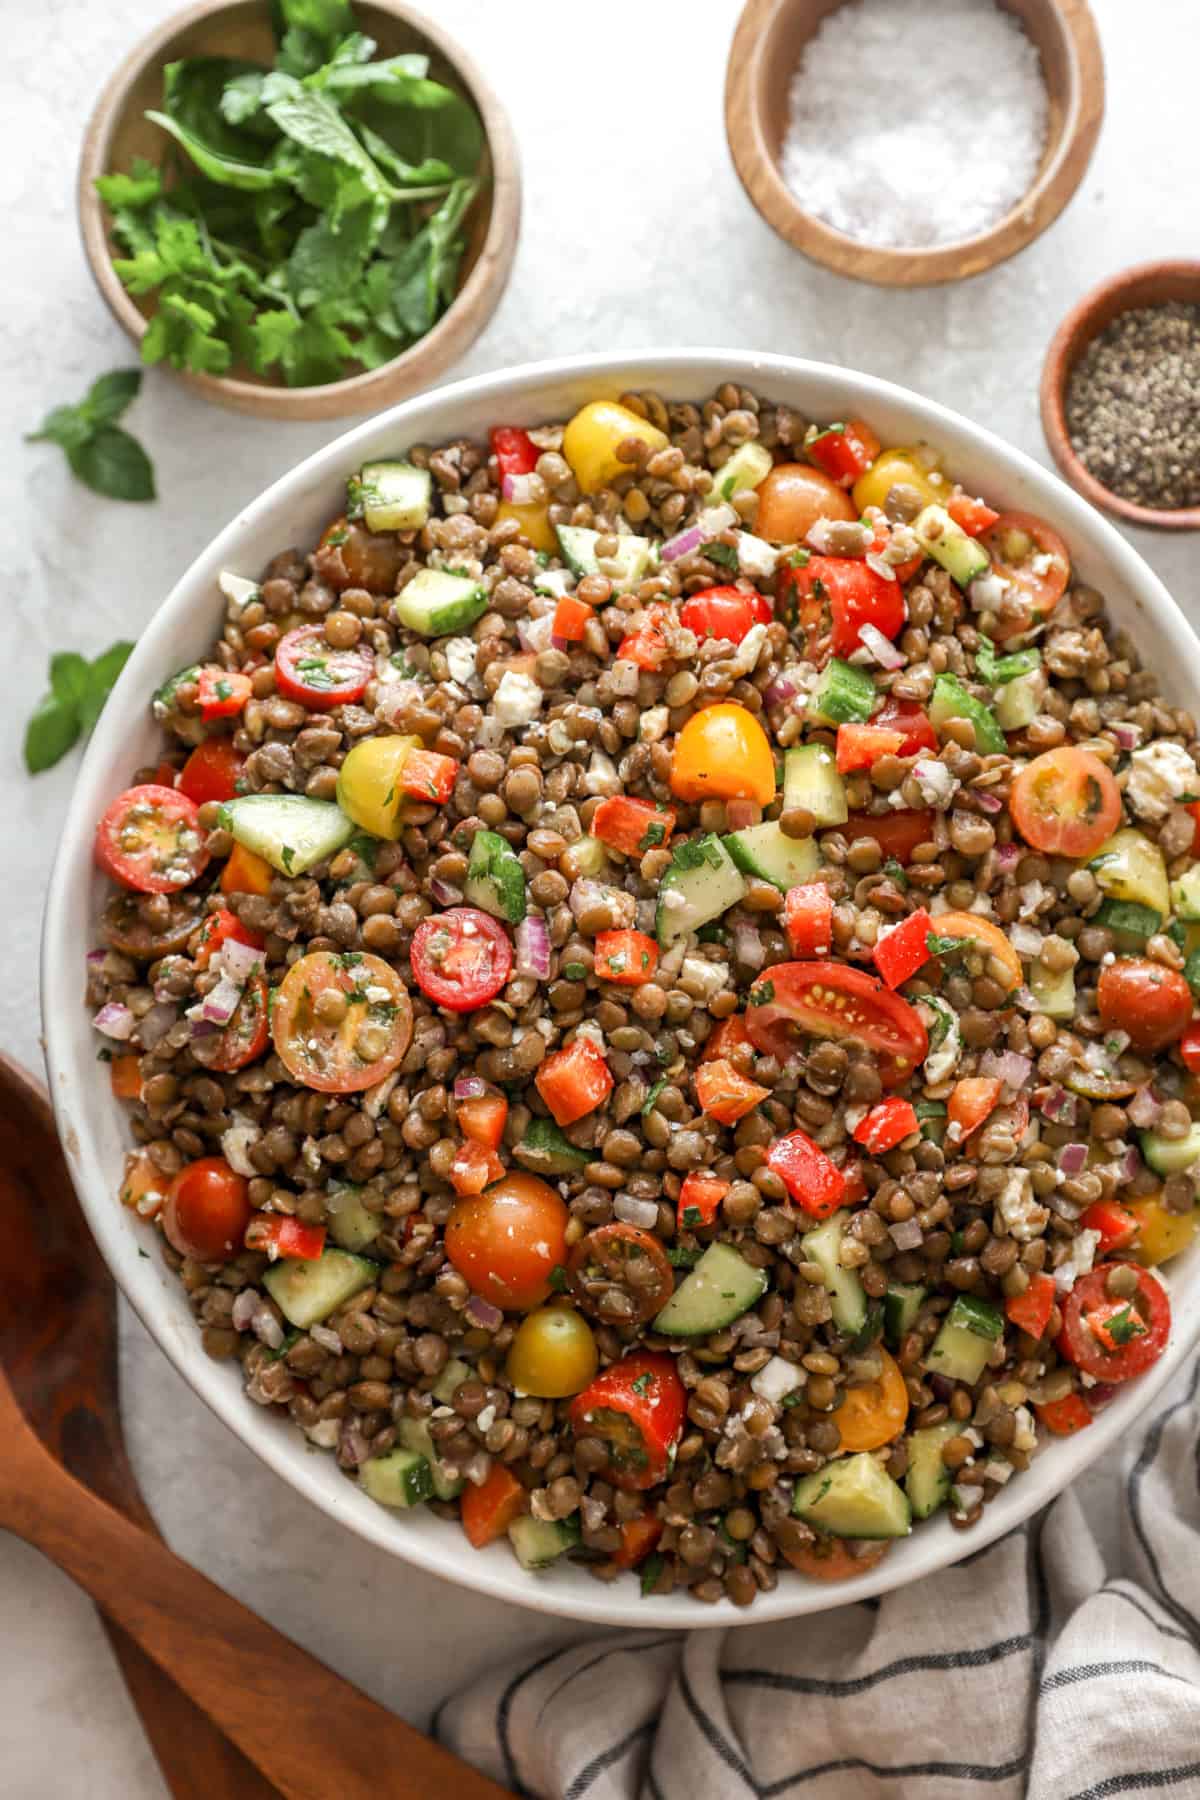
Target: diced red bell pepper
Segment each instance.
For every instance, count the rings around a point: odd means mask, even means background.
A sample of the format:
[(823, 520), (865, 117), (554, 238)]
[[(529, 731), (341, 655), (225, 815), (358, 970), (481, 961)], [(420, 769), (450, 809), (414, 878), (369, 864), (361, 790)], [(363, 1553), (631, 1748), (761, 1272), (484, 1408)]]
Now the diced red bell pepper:
[(854, 1159), (842, 1164), (842, 1172), (845, 1184), (842, 1204), (853, 1206), (866, 1198), (868, 1190), (861, 1161)]
[(1001, 515), (988, 506), (980, 499), (971, 497), (963, 492), (951, 497), (947, 504), (947, 510), (952, 518), (968, 536), (977, 538), (989, 529)]
[(701, 1058), (702, 1063), (721, 1058), (728, 1058), (733, 1050), (751, 1045), (744, 1014), (735, 1013), (720, 1021), (707, 1038)]
[(805, 1132), (798, 1129), (770, 1145), (766, 1159), (767, 1165), (783, 1182), (792, 1200), (812, 1217), (823, 1218), (833, 1213), (843, 1204), (846, 1187), (846, 1175)]
[(876, 841), (885, 860), (894, 859), (903, 865), (910, 863), (916, 846), (930, 841), (933, 828), (933, 813), (927, 810), (900, 810), (881, 815), (853, 812), (840, 830), (849, 845), (869, 837)]
[(751, 1112), (769, 1096), (769, 1089), (744, 1077), (728, 1060), (718, 1058), (699, 1064), (693, 1076), (694, 1088), (702, 1111), (722, 1124), (733, 1124)]
[(466, 1139), (455, 1151), (449, 1174), (451, 1184), (459, 1195), (471, 1195), (480, 1193), (494, 1182), (502, 1178), (505, 1172), (504, 1166), (494, 1150), (481, 1143)]
[(635, 1518), (625, 1521), (618, 1527), (621, 1538), (620, 1546), (611, 1559), (614, 1565), (622, 1569), (631, 1569), (639, 1565), (653, 1550), (662, 1534), (663, 1521), (651, 1514), (639, 1514)]
[(326, 1226), (307, 1223), (290, 1215), (256, 1213), (246, 1226), (244, 1240), (246, 1248), (266, 1252), (272, 1259), (281, 1258), (315, 1261), (323, 1254), (326, 1237)]
[(246, 893), (265, 896), (269, 893), (274, 874), (272, 867), (265, 859), (239, 843), (235, 843), (229, 857), (222, 870), (219, 883), (220, 891), (225, 894)]
[(925, 908), (919, 908), (877, 940), (873, 952), (873, 962), (889, 988), (895, 990), (914, 975), (930, 958), (927, 941), (931, 926), (930, 916)]
[(1005, 1304), (1006, 1317), (1019, 1329), (1038, 1341), (1045, 1335), (1055, 1305), (1056, 1291), (1053, 1277), (1045, 1272), (1031, 1275), (1029, 1284), (1024, 1293), (1009, 1297)]
[(421, 749), (412, 749), (405, 758), (400, 775), (400, 788), (404, 794), (416, 800), (442, 804), (451, 798), (461, 763), (454, 758)]
[(607, 846), (628, 856), (640, 856), (652, 848), (666, 846), (675, 828), (676, 814), (672, 809), (660, 807), (620, 794), (601, 801), (592, 816), (590, 828), (591, 834)]
[(1040, 1422), (1054, 1435), (1066, 1436), (1071, 1435), (1091, 1424), (1094, 1416), (1081, 1395), (1073, 1392), (1056, 1401), (1035, 1404), (1035, 1411)]
[(594, 941), (594, 971), (598, 979), (620, 985), (639, 986), (651, 981), (656, 973), (659, 954), (657, 942), (644, 933), (631, 929), (599, 931)]
[(919, 1130), (919, 1123), (911, 1103), (893, 1095), (872, 1107), (851, 1133), (855, 1141), (861, 1144), (873, 1155), (882, 1155)]
[(684, 1177), (677, 1203), (678, 1229), (694, 1229), (712, 1224), (724, 1196), (729, 1190), (731, 1183), (712, 1175), (693, 1172)]
[(245, 760), (234, 748), (229, 737), (215, 736), (205, 740), (192, 751), (176, 781), (174, 770), (166, 785), (174, 785), (198, 806), (214, 801), (225, 801), (235, 797)]
[(509, 1109), (508, 1099), (502, 1094), (487, 1093), (457, 1101), (456, 1107), (456, 1122), (464, 1138), (489, 1150), (497, 1151), (502, 1141)]
[(583, 641), (587, 625), (593, 614), (593, 609), (584, 602), (568, 594), (558, 601), (553, 620), (553, 636), (568, 644)]
[(670, 607), (653, 604), (647, 611), (646, 623), (620, 641), (616, 654), (618, 659), (632, 662), (646, 672), (656, 672), (668, 658), (670, 653), (663, 626), (674, 621)]
[(831, 651), (834, 656), (848, 657), (861, 648), (860, 629), (869, 623), (891, 641), (899, 635), (906, 621), (906, 608), (901, 583), (881, 576), (863, 560), (815, 555), (804, 566), (788, 567), (780, 579), (784, 594), (780, 612), (786, 619), (794, 600), (798, 615), (797, 622), (806, 633), (808, 653), (815, 656)]
[(810, 441), (806, 447), (810, 459), (834, 480), (845, 486), (851, 486), (879, 456), (880, 442), (870, 427), (860, 420), (851, 420), (831, 426)]
[(201, 924), (193, 959), (199, 968), (207, 968), (214, 954), (227, 942), (234, 941), (262, 951), (265, 946), (265, 939), (261, 934), (242, 924), (233, 912), (220, 906), (217, 911), (208, 915)]
[(1191, 852), (1193, 856), (1200, 856), (1200, 801), (1183, 802), (1185, 811), (1190, 813), (1195, 823)]
[(206, 721), (235, 716), (242, 711), (253, 692), (250, 677), (237, 671), (228, 671), (216, 666), (205, 666), (200, 671), (197, 681), (197, 695), (202, 719)]
[(1186, 1068), (1194, 1075), (1200, 1075), (1200, 1019), (1195, 1019), (1186, 1029), (1179, 1043), (1180, 1053)]
[(899, 755), (904, 735), (898, 730), (877, 727), (873, 724), (843, 723), (838, 728), (836, 743), (836, 767), (841, 774), (869, 768), (884, 755)]
[(1099, 1241), (1096, 1251), (1096, 1260), (1102, 1260), (1114, 1251), (1128, 1248), (1133, 1242), (1139, 1230), (1139, 1220), (1132, 1212), (1113, 1199), (1101, 1199), (1090, 1205), (1079, 1219), (1079, 1229), (1099, 1232)]
[(1093, 1337), (1106, 1352), (1119, 1353), (1136, 1340), (1148, 1335), (1149, 1328), (1129, 1299), (1106, 1299), (1084, 1311), (1084, 1320)]
[(589, 1037), (576, 1037), (571, 1044), (553, 1054), (541, 1063), (535, 1078), (535, 1085), (557, 1124), (564, 1128), (600, 1106), (614, 1085), (604, 1054)]
[(999, 1077), (967, 1077), (959, 1080), (950, 1095), (947, 1107), (948, 1127), (954, 1128), (949, 1141), (959, 1144), (983, 1123), (998, 1103), (1004, 1084)]
[(905, 758), (919, 754), (923, 750), (937, 750), (938, 740), (932, 724), (923, 708), (914, 702), (902, 701), (889, 696), (880, 710), (873, 716), (871, 724), (875, 727), (901, 732), (902, 742), (896, 754)]
[(114, 1056), (110, 1065), (111, 1090), (114, 1097), (122, 1100), (135, 1101), (141, 1098), (142, 1082), (140, 1071), (140, 1056), (136, 1052)]
[[(901, 564), (891, 564), (897, 583), (906, 584), (920, 568), (926, 559), (924, 551), (920, 551)], [(892, 534), (892, 525), (881, 513), (876, 520), (876, 536), (872, 548), (873, 554), (882, 555), (887, 548)]]
[(503, 1535), (510, 1524), (528, 1509), (527, 1493), (509, 1467), (500, 1462), (493, 1462), (490, 1473), (479, 1487), (468, 1481), (460, 1497), (460, 1516), (463, 1530), (473, 1548), (480, 1549)]
[(533, 473), (541, 453), (526, 432), (519, 428), (498, 426), (491, 429), (489, 436), (492, 451), (496, 458), (501, 479), (506, 475), (517, 476)]
[(821, 881), (799, 884), (787, 891), (785, 902), (785, 928), (790, 947), (797, 957), (828, 954), (832, 944), (833, 901), (829, 890)]

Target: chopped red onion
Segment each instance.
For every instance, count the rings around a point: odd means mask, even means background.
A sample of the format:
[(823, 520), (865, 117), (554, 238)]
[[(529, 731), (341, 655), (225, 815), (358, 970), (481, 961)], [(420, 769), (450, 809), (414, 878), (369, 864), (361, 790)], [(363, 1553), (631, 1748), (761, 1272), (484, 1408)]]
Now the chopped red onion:
[(570, 654), (571, 648), (571, 640), (556, 635), (552, 635), (551, 640), (551, 648), (564, 654)]
[(1033, 1013), (1041, 1010), (1038, 1000), (1028, 986), (1022, 985), (1014, 991), (1013, 998), (1016, 1005), (1023, 1011)]
[(240, 1000), (242, 988), (226, 974), (222, 973), (217, 985), (197, 1003), (187, 1010), (187, 1018), (219, 1026), (225, 1026), (230, 1022)]
[(549, 931), (544, 915), (530, 912), (517, 927), (515, 934), (515, 967), (518, 974), (530, 976), (541, 982), (549, 979), (551, 963), (551, 947)]
[(1139, 1088), (1128, 1104), (1127, 1113), (1131, 1124), (1140, 1129), (1148, 1129), (1154, 1125), (1162, 1109), (1162, 1103), (1155, 1095), (1153, 1089), (1148, 1083)]
[(257, 1290), (248, 1287), (241, 1290), (234, 1300), (231, 1315), (231, 1322), (236, 1331), (243, 1332), (250, 1329), (261, 1302), (261, 1297)]
[(503, 1323), (503, 1314), (500, 1309), (480, 1296), (472, 1294), (464, 1310), (464, 1315), (476, 1327), (491, 1332), (498, 1331)]
[(700, 524), (696, 524), (664, 542), (660, 549), (660, 560), (666, 564), (682, 558), (696, 551), (706, 539), (705, 531)]
[(439, 906), (452, 907), (461, 904), (464, 898), (463, 890), (439, 877), (431, 877), (429, 881), (429, 891), (431, 896)]
[(232, 939), (227, 939), (221, 947), (221, 967), (233, 981), (241, 986), (252, 976), (265, 966), (266, 954), (264, 949)]
[(1040, 1102), (1040, 1109), (1046, 1118), (1069, 1127), (1075, 1123), (1077, 1112), (1076, 1098), (1061, 1086), (1057, 1085), (1049, 1089)]
[(89, 967), (100, 967), (104, 963), (107, 953), (106, 949), (100, 948), (96, 948), (87, 952), (85, 961)]
[(980, 1060), (980, 1071), (983, 1075), (999, 1077), (1011, 1090), (1018, 1091), (1024, 1087), (1032, 1072), (1033, 1065), (1030, 1058), (1015, 1052), (1007, 1050), (1001, 1053), (986, 1051)]
[(1114, 738), (1119, 747), (1124, 750), (1131, 751), (1137, 748), (1142, 740), (1142, 730), (1136, 724), (1122, 722), (1114, 724), (1110, 728)]
[(570, 910), (577, 920), (587, 911), (604, 900), (605, 890), (603, 885), (587, 877), (580, 877), (573, 883), (568, 900)]
[(483, 1097), (488, 1091), (487, 1084), (481, 1077), (473, 1075), (460, 1075), (455, 1080), (453, 1088), (453, 1096), (456, 1101), (461, 1101)]
[(762, 810), (760, 805), (755, 801), (742, 798), (732, 798), (726, 802), (726, 818), (728, 830), (733, 833), (755, 826), (760, 822)]
[(697, 523), (706, 540), (716, 538), (730, 527), (739, 523), (739, 515), (733, 507), (724, 501), (714, 506), (704, 509), (699, 516)]
[(1131, 1040), (1129, 1032), (1119, 1029), (1106, 1030), (1103, 1040), (1103, 1051), (1108, 1058), (1115, 1060), (1129, 1047)]
[(343, 1355), (343, 1345), (340, 1336), (333, 1328), (319, 1324), (310, 1327), (309, 1334), (313, 1341), (331, 1354), (338, 1356)]
[(1097, 1382), (1086, 1390), (1085, 1396), (1089, 1409), (1094, 1412), (1104, 1408), (1122, 1393), (1128, 1391), (1122, 1384)]
[(759, 928), (747, 922), (739, 922), (733, 927), (732, 944), (735, 959), (748, 969), (757, 970), (764, 965), (766, 953)]
[(251, 1325), (252, 1333), (269, 1349), (277, 1350), (282, 1347), (284, 1336), (283, 1329), (267, 1304), (263, 1303), (256, 1310)]
[(607, 1508), (604, 1503), (590, 1495), (584, 1494), (580, 1501), (580, 1511), (584, 1530), (595, 1531), (603, 1526)]
[(800, 691), (797, 683), (785, 677), (780, 677), (768, 686), (763, 695), (764, 703), (769, 707), (787, 704)]
[(137, 1033), (140, 1042), (147, 1051), (153, 1049), (170, 1030), (178, 1020), (179, 1016), (178, 1008), (173, 1004), (157, 1001), (139, 1021)]
[(1002, 873), (1011, 873), (1019, 863), (1024, 852), (1018, 843), (998, 844), (994, 850), (995, 863)]
[(888, 1226), (889, 1234), (898, 1250), (905, 1252), (916, 1250), (923, 1242), (923, 1231), (915, 1217), (904, 1221), (893, 1223)]
[(1044, 942), (1043, 934), (1032, 927), (1018, 921), (1009, 926), (1009, 938), (1012, 945), (1021, 957), (1037, 957), (1041, 952)]
[(519, 506), (537, 504), (542, 483), (530, 473), (521, 474), (507, 473), (502, 477), (502, 496), (504, 500)]
[(1003, 810), (1004, 804), (1003, 798), (992, 790), (984, 788), (975, 788), (970, 791), (980, 810), (993, 815)]
[(337, 1461), (342, 1468), (358, 1468), (369, 1458), (370, 1448), (365, 1436), (358, 1426), (351, 1424), (344, 1424), (339, 1437), (337, 1449)]
[(648, 1230), (652, 1229), (657, 1222), (658, 1210), (655, 1202), (647, 1199), (642, 1199), (626, 1194), (618, 1194), (613, 1203), (613, 1215), (622, 1222)]
[(551, 647), (553, 635), (554, 612), (550, 611), (538, 618), (529, 617), (517, 621), (517, 636), (522, 649), (528, 652), (539, 653)]
[(1088, 1153), (1088, 1145), (1080, 1143), (1068, 1143), (1059, 1151), (1058, 1166), (1065, 1175), (1072, 1176), (1079, 1174), (1086, 1165)]
[(874, 625), (867, 623), (861, 626), (859, 632), (860, 641), (879, 665), (886, 670), (899, 670), (907, 664), (907, 657)]
[(1121, 1162), (1121, 1180), (1126, 1181), (1131, 1181), (1139, 1174), (1142, 1164), (1141, 1156), (1137, 1147), (1132, 1145), (1127, 1147)]
[(191, 1018), (189, 1013), (190, 1023), (190, 1036), (193, 1040), (208, 1038), (217, 1034), (222, 1028), (201, 1018)]
[(128, 1040), (133, 1034), (136, 1023), (133, 1013), (123, 1002), (110, 1001), (105, 1004), (94, 1017), (93, 1024), (95, 1029), (113, 1040), (123, 1042)]

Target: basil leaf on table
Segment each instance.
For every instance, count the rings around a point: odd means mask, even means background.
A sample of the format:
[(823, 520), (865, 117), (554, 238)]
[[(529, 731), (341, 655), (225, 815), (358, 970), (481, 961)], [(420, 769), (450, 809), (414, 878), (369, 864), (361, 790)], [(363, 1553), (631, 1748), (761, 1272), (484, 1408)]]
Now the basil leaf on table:
[(57, 653), (50, 658), (50, 688), (38, 704), (27, 725), (24, 742), (24, 758), (28, 771), (34, 775), (56, 764), (95, 723), (134, 645), (120, 640), (90, 662), (75, 651)]
[(155, 499), (154, 469), (144, 449), (131, 434), (115, 423), (138, 394), (142, 377), (139, 369), (113, 371), (96, 379), (80, 404), (55, 407), (28, 441), (51, 441), (63, 449), (73, 473), (89, 487), (107, 497), (139, 502)]

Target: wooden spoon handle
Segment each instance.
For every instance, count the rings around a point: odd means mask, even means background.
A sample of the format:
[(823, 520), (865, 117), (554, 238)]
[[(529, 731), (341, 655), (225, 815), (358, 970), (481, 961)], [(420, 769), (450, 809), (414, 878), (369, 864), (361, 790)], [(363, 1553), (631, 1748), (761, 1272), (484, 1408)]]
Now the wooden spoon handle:
[(177, 1682), (289, 1800), (378, 1800), (382, 1785), (395, 1800), (427, 1800), (434, 1794), (454, 1795), (454, 1800), (511, 1800), (511, 1796), (332, 1672), (85, 1488), (45, 1454), (38, 1454), (28, 1480), (8, 1493), (4, 1524), (44, 1553), (75, 1580)]

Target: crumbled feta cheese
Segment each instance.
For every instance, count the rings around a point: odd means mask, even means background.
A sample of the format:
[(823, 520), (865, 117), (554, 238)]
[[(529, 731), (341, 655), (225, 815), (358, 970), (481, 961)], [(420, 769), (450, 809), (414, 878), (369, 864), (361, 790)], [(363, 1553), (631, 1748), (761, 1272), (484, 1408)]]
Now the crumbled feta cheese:
[(780, 1404), (787, 1395), (803, 1384), (804, 1374), (801, 1370), (781, 1356), (775, 1355), (751, 1378), (750, 1387), (755, 1394), (773, 1404)]
[(218, 577), (218, 586), (221, 592), (230, 603), (236, 613), (240, 613), (259, 592), (259, 584), (228, 571), (222, 571)]
[(1051, 552), (1043, 551), (1036, 554), (1030, 561), (1030, 568), (1032, 573), (1040, 578), (1048, 574), (1057, 561)]
[(1048, 891), (1041, 881), (1035, 879), (1024, 884), (1018, 889), (1019, 905), (1019, 916), (1024, 919), (1034, 917), (1045, 900)]
[(593, 750), (583, 783), (585, 793), (591, 796), (612, 796), (620, 790), (620, 779), (615, 765), (610, 757), (603, 751), (597, 748)]
[(929, 1036), (930, 1048), (923, 1066), (926, 1080), (931, 1086), (947, 1080), (957, 1066), (962, 1050), (962, 1036), (957, 1015), (949, 1003), (939, 997), (923, 997), (918, 1003), (923, 1013)]
[(249, 1159), (249, 1149), (262, 1135), (260, 1128), (244, 1115), (234, 1110), (232, 1114), (232, 1125), (220, 1136), (221, 1148), (225, 1159), (238, 1174), (251, 1179), (259, 1175), (260, 1171)]
[(603, 1030), (596, 1022), (586, 1017), (575, 1029), (575, 1039), (588, 1039), (602, 1051), (606, 1048)]
[(1070, 1255), (1053, 1270), (1056, 1289), (1060, 1294), (1070, 1292), (1078, 1278), (1090, 1272), (1094, 1264), (1095, 1255), (1102, 1235), (1095, 1230), (1082, 1230), (1071, 1243)]
[(495, 1422), (496, 1414), (496, 1408), (494, 1404), (488, 1404), (476, 1416), (475, 1424), (480, 1431), (486, 1433)]
[(1048, 1209), (1037, 1201), (1033, 1193), (1032, 1179), (1028, 1170), (1017, 1168), (1009, 1172), (1005, 1185), (996, 1199), (996, 1214), (1005, 1231), (1019, 1242), (1030, 1242), (1044, 1232), (1050, 1216)]
[(557, 599), (561, 599), (572, 592), (575, 586), (576, 578), (570, 570), (563, 568), (557, 569), (541, 569), (536, 573), (533, 583), (535, 592)]
[(476, 645), (470, 638), (455, 637), (447, 640), (442, 647), (451, 679), (464, 684), (469, 684), (476, 671)]
[(750, 674), (756, 666), (763, 646), (767, 638), (767, 626), (762, 623), (756, 623), (749, 629), (728, 665), (730, 671), (740, 676)]
[(990, 917), (994, 909), (991, 896), (983, 893), (977, 893), (973, 899), (968, 910), (980, 916)]
[(1003, 1461), (993, 1460), (985, 1464), (984, 1471), (985, 1477), (1002, 1486), (1008, 1482), (1014, 1472), (1011, 1464)]
[(1022, 1452), (1029, 1452), (1036, 1448), (1037, 1438), (1033, 1417), (1025, 1406), (1020, 1406), (1015, 1409), (1016, 1427), (1013, 1440), (1013, 1448)]
[(941, 810), (947, 808), (960, 783), (947, 766), (939, 760), (928, 758), (920, 761), (914, 766), (913, 773), (926, 804)]
[(664, 705), (646, 710), (641, 714), (638, 733), (640, 742), (659, 742), (665, 735), (669, 725), (669, 709)]
[(309, 1134), (304, 1140), (301, 1147), (301, 1158), (306, 1168), (311, 1174), (316, 1175), (320, 1173), (322, 1166), (322, 1155), (318, 1144), (315, 1138)]
[(1165, 817), (1175, 803), (1187, 795), (1200, 794), (1200, 777), (1191, 757), (1182, 746), (1169, 741), (1158, 740), (1132, 752), (1125, 798), (1138, 815), (1148, 820), (1159, 820)]
[(760, 578), (767, 579), (775, 573), (781, 552), (760, 538), (746, 532), (738, 532), (737, 537), (738, 562), (740, 571), (752, 579)]
[(523, 619), (521, 629), (523, 645), (538, 654), (552, 648), (554, 617), (553, 611), (539, 617)]
[(721, 962), (710, 962), (699, 957), (685, 956), (681, 971), (682, 976), (701, 990), (701, 998), (707, 1000), (730, 984), (730, 970), (728, 964)]
[(378, 1119), (400, 1079), (400, 1073), (398, 1068), (365, 1092), (362, 1110), (372, 1119)]
[(388, 1004), (392, 999), (391, 990), (381, 984), (372, 984), (365, 989), (365, 995), (368, 1002), (372, 1004)]
[(982, 1435), (976, 1427), (972, 1426), (960, 1433), (977, 1449), (982, 1448), (984, 1441)]
[(494, 695), (492, 709), (494, 715), (507, 729), (530, 723), (539, 715), (543, 703), (544, 692), (537, 682), (527, 675), (510, 669), (505, 672)]
[(986, 573), (977, 577), (968, 586), (967, 593), (972, 608), (977, 611), (997, 611), (1010, 591), (1011, 585), (1007, 579), (998, 575), (993, 569)]

